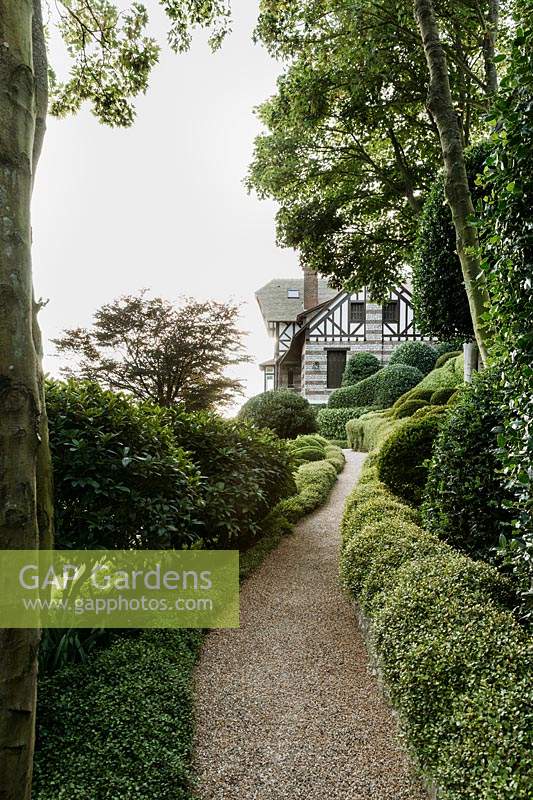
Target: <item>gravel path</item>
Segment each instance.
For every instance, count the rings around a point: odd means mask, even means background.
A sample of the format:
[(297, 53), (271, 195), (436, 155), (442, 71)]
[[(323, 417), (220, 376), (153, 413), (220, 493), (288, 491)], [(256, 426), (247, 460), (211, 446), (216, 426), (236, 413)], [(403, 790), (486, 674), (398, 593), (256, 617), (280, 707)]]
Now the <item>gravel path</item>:
[(212, 632), (207, 638), (197, 672), (197, 740), (195, 758), (200, 800), (384, 800), (427, 800), (428, 795), (411, 779), (409, 764), (398, 739), (397, 724), (370, 669), (366, 649), (351, 606), (338, 586), (339, 526), (344, 499), (355, 483), (364, 456), (346, 451), (348, 462), (332, 493), (329, 503), (299, 524), (294, 535), (286, 538), (244, 585), (241, 595), (241, 629)]

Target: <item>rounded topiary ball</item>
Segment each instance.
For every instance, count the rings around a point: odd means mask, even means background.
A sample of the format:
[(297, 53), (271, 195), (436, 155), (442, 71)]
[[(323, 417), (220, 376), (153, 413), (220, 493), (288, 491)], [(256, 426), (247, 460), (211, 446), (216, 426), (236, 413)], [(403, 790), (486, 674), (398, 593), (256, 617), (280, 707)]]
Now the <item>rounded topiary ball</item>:
[(373, 404), (381, 408), (388, 408), (392, 406), (398, 398), (418, 385), (424, 379), (424, 373), (416, 367), (399, 363), (390, 365), (380, 371), (376, 377), (378, 378), (376, 389), (374, 393)]
[(370, 353), (363, 352), (354, 354), (348, 361), (343, 376), (342, 385), (347, 386), (355, 384), (364, 379), (376, 373), (382, 368), (382, 364), (376, 356)]
[(300, 395), (290, 390), (281, 389), (263, 393), (252, 398), (243, 405), (238, 414), (239, 419), (251, 422), (255, 426), (259, 428), (268, 428), (274, 431), (280, 438), (293, 439), (302, 434), (316, 433), (318, 427), (315, 412), (307, 400)]
[(437, 354), (434, 348), (423, 342), (405, 342), (396, 347), (391, 356), (389, 363), (390, 365), (399, 364), (404, 364), (417, 368), (425, 375), (434, 369), (437, 358)]

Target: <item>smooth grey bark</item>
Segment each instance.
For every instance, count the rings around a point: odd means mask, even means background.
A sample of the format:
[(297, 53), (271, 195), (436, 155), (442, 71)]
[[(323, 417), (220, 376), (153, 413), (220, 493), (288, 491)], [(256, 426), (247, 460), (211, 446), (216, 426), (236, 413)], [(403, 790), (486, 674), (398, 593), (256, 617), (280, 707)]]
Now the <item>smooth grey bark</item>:
[(485, 278), (482, 272), (477, 230), (474, 221), (475, 214), (469, 187), (464, 157), (464, 147), (461, 129), (452, 98), (447, 59), (441, 42), (432, 0), (414, 0), (415, 15), (421, 35), (430, 78), (429, 87), (428, 106), (437, 123), (445, 167), (446, 187), (446, 197), (451, 210), (456, 234), (457, 250), (460, 261), (476, 339), (483, 362), (487, 361), (490, 336), (483, 317), (487, 310), (489, 301)]
[[(0, 0), (0, 432), (0, 549), (37, 549), (41, 540), (50, 542), (51, 518), (45, 522), (42, 535), (39, 526), (39, 517), (44, 518), (38, 495), (46, 499), (45, 506), (49, 511), (51, 499), (47, 494), (51, 475), (37, 476), (39, 464), (45, 471), (49, 465), (40, 352), (40, 333), (37, 325), (32, 285), (30, 205), (35, 173), (44, 135), (47, 100), (47, 72), (40, 0)], [(0, 800), (30, 800), (36, 701), (37, 655), (40, 635), (38, 630), (4, 630), (0, 631)]]

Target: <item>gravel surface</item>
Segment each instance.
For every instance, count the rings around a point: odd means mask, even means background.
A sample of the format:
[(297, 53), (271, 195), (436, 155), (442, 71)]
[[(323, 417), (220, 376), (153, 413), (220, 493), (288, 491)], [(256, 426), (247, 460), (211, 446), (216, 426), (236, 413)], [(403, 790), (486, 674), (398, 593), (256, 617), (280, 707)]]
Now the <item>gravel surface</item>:
[(338, 586), (339, 525), (345, 498), (355, 483), (364, 456), (346, 451), (348, 462), (326, 506), (303, 520), (243, 586), (241, 600), (241, 629), (211, 632), (206, 641), (196, 675), (196, 730), (195, 767), (199, 780), (198, 797), (203, 800), (417, 800), (429, 797), (415, 780), (399, 739), (397, 723), (372, 672), (353, 608)]

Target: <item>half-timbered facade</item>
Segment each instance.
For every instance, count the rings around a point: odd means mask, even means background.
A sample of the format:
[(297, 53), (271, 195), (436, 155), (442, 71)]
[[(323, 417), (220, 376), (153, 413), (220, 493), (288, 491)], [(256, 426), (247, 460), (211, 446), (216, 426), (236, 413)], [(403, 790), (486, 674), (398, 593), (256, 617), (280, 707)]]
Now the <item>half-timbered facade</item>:
[(395, 346), (404, 341), (424, 339), (415, 327), (411, 289), (405, 284), (392, 291), (385, 303), (374, 303), (365, 289), (355, 293), (333, 290), (313, 273), (306, 272), (303, 279), (285, 279), (272, 281), (257, 292), (256, 296), (269, 334), (274, 338), (274, 358), (261, 365), (265, 379), (265, 390), (285, 387), (300, 392), (313, 404), (326, 403), (330, 393), (340, 386), (346, 362), (350, 355), (357, 352), (372, 352), (383, 362), (387, 362)]

